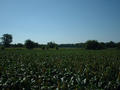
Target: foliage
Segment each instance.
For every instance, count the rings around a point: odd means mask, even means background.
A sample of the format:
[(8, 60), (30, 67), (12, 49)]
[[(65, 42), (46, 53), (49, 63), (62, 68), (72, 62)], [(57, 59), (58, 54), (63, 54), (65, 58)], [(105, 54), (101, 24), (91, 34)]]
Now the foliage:
[(49, 42), (48, 41), (47, 46), (49, 46), (49, 48), (54, 48), (58, 45), (57, 44), (53, 42)]
[(17, 46), (18, 47), (22, 47), (25, 46), (21, 43), (18, 43)]
[(37, 48), (39, 47), (39, 44), (36, 42), (34, 42), (34, 47)]
[(57, 46), (54, 48), (57, 50), (59, 50), (59, 47)]
[(100, 50), (94, 51), (90, 50), (74, 49), (70, 49), (50, 50), (44, 51), (39, 49), (29, 50), (25, 49), (21, 50), (12, 49), (8, 49), (0, 52), (0, 89), (3, 90), (116, 90), (120, 84), (120, 51), (115, 49)]
[(120, 49), (120, 42), (117, 43), (117, 48)]
[(13, 48), (18, 47), (23, 47), (25, 46), (21, 43), (16, 43), (18, 44), (11, 44), (11, 47), (15, 47)]
[(9, 47), (11, 42), (12, 42), (12, 35), (10, 34), (3, 34), (2, 38), (1, 36), (2, 43), (5, 47)]
[(77, 43), (76, 42), (75, 47), (80, 48), (85, 48), (85, 44), (83, 43)]
[(49, 50), (49, 46), (47, 44), (46, 46), (46, 50)]
[(108, 42), (106, 44), (107, 49), (108, 48), (112, 48), (116, 47), (116, 43), (115, 43), (112, 41)]
[(78, 47), (78, 44), (61, 44), (57, 46), (60, 46), (58, 47), (65, 48), (73, 48)]
[(94, 40), (88, 40), (86, 43), (86, 49), (94, 50), (98, 50), (103, 48), (102, 47), (100, 43), (98, 41)]
[(100, 48), (102, 49), (106, 49), (106, 44), (103, 42), (98, 43), (100, 44)]
[(42, 50), (45, 50), (46, 48), (46, 46), (42, 46)]
[(1, 50), (5, 50), (5, 47), (3, 46), (0, 47)]
[(25, 43), (25, 47), (28, 49), (33, 49), (35, 46), (34, 42), (30, 40), (26, 40)]

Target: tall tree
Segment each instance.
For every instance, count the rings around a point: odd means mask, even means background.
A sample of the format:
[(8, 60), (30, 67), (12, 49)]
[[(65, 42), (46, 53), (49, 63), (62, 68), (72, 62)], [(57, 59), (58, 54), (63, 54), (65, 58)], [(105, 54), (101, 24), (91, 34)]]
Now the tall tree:
[(9, 47), (11, 42), (12, 42), (12, 38), (13, 39), (11, 34), (3, 34), (2, 38), (1, 36), (2, 43), (5, 47)]

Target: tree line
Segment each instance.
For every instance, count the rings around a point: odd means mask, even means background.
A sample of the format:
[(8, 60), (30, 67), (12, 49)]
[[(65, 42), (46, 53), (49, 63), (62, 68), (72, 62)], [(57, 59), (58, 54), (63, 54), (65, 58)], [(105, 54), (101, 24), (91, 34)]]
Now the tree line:
[(54, 42), (49, 42), (46, 44), (40, 44), (31, 40), (30, 39), (26, 40), (24, 44), (20, 43), (15, 44), (11, 44), (13, 40), (13, 36), (10, 34), (3, 34), (1, 38), (0, 37), (1, 41), (0, 45), (2, 46), (1, 48), (3, 49), (7, 47), (11, 48), (10, 47), (14, 48), (19, 47), (24, 47), (28, 49), (38, 48), (42, 48), (44, 51), (45, 49), (48, 50), (50, 48), (55, 48), (57, 50), (60, 48), (83, 48), (91, 50), (97, 50), (109, 48), (116, 48), (120, 49), (120, 42), (116, 43), (112, 41), (108, 42), (104, 43), (106, 42), (99, 42), (96, 40), (89, 40), (84, 43), (67, 44), (57, 44)]
[(5, 48), (9, 48), (7, 47), (12, 48), (20, 47), (23, 48), (21, 47), (25, 48), (24, 47), (28, 49), (38, 48), (42, 48), (44, 51), (45, 49), (48, 50), (50, 48), (55, 48), (57, 51), (59, 49), (58, 46), (55, 42), (48, 42), (46, 46), (45, 44), (40, 44), (29, 39), (24, 41), (26, 42), (24, 44), (20, 43), (15, 44), (11, 44), (13, 40), (13, 36), (10, 34), (3, 34), (1, 38), (0, 39), (1, 39), (0, 46), (3, 46), (0, 48), (4, 49)]

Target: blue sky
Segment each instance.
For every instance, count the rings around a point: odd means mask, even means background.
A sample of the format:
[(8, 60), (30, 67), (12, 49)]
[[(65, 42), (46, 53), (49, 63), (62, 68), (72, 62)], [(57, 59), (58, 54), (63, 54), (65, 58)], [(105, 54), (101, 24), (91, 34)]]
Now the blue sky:
[(0, 36), (1, 36), (6, 33), (12, 34), (13, 36), (13, 43), (24, 43), (25, 39), (30, 39), (40, 43), (46, 43), (50, 41), (54, 41), (57, 43), (71, 43), (84, 42), (87, 40), (93, 40), (93, 39), (106, 42), (111, 40), (116, 42), (120, 41), (120, 37), (119, 39), (120, 33), (120, 0), (0, 0)]

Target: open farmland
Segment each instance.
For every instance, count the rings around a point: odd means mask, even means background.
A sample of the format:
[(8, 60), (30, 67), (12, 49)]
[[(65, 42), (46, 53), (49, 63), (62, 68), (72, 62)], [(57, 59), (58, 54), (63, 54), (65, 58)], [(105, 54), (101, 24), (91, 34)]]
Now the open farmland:
[(49, 50), (33, 49), (35, 50), (19, 49), (8, 49), (1, 51), (0, 52), (0, 89), (7, 90), (97, 90), (105, 90), (103, 89), (110, 90), (116, 90), (120, 84), (120, 51), (116, 49), (98, 50), (94, 50), (74, 49), (66, 49), (52, 50), (54, 49)]

